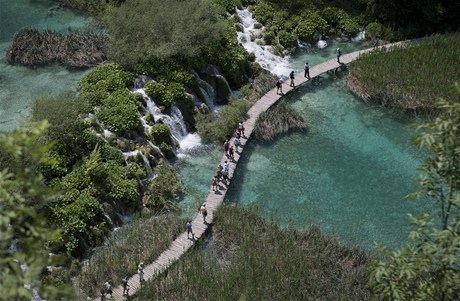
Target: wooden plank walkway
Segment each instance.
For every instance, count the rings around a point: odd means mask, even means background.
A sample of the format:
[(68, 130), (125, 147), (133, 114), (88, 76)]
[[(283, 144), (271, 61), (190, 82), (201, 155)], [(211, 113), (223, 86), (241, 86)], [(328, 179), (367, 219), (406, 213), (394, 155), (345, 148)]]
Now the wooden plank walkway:
[[(205, 201), (208, 213), (207, 220), (208, 224), (204, 224), (201, 214), (197, 215), (192, 222), (192, 228), (195, 235), (195, 240), (187, 239), (187, 235), (185, 231), (177, 237), (172, 243), (169, 248), (162, 253), (155, 261), (145, 266), (144, 271), (144, 279), (148, 281), (164, 271), (182, 255), (189, 250), (195, 241), (203, 236), (208, 227), (213, 221), (215, 212), (223, 202), (228, 188), (221, 184), (216, 192), (210, 187)], [(251, 135), (257, 120), (258, 116), (269, 108), (283, 96), (293, 90), (287, 82), (283, 84), (283, 95), (276, 94), (276, 88), (269, 91), (250, 108), (247, 114), (247, 118), (244, 122), (245, 130), (245, 137), (241, 140), (244, 150), (244, 144)], [(335, 57), (334, 58), (310, 68), (310, 75), (312, 79), (326, 72), (340, 67)], [(224, 154), (219, 164), (223, 165), (226, 160), (229, 162), (229, 179), (231, 180), (236, 169), (242, 151), (240, 147), (240, 152), (235, 152), (234, 160), (230, 161)], [(347, 64), (355, 60), (362, 54), (374, 50), (372, 48), (341, 55), (341, 62)], [(128, 283), (130, 287), (129, 294), (133, 296), (141, 287), (138, 273), (129, 278)], [(121, 285), (113, 288), (113, 298), (107, 296), (107, 300), (114, 300), (118, 301), (125, 300), (126, 296), (123, 296), (123, 289)], [(304, 71), (296, 75), (295, 79), (296, 87), (308, 81), (304, 76)], [(387, 48), (399, 45), (405, 42), (400, 42), (381, 46)], [(94, 301), (100, 301), (100, 296), (94, 299)], [(230, 142), (233, 146), (233, 137)]]

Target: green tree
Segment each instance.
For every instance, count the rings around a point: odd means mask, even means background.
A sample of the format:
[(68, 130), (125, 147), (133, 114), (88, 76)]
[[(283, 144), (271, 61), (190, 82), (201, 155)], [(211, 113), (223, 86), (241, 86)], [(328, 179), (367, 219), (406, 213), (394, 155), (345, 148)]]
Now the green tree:
[[(47, 266), (57, 265), (60, 256), (49, 256), (49, 241), (55, 240), (60, 236), (59, 231), (54, 231), (50, 229), (44, 217), (42, 208), (49, 202), (57, 197), (59, 191), (51, 188), (45, 184), (43, 175), (33, 165), (53, 165), (54, 163), (47, 155), (51, 145), (37, 146), (37, 139), (41, 136), (48, 126), (45, 121), (28, 130), (23, 128), (7, 134), (0, 132), (0, 157), (6, 156), (17, 162), (11, 169), (3, 169), (0, 173), (0, 278), (0, 300), (31, 300), (33, 295), (32, 289), (37, 289), (40, 295), (48, 299), (64, 298), (69, 301), (72, 291), (69, 287), (59, 289), (41, 282), (41, 276)], [(26, 156), (31, 164), (21, 164)]]
[[(375, 293), (380, 296), (390, 300), (452, 300), (460, 298), (460, 150), (460, 102), (450, 103), (440, 99), (436, 104), (443, 114), (432, 122), (418, 126), (417, 129), (425, 131), (414, 140), (415, 144), (431, 153), (421, 168), (424, 176), (419, 180), (423, 189), (409, 196), (413, 197), (425, 194), (439, 205), (440, 218), (435, 218), (426, 213), (417, 218), (410, 216), (410, 221), (418, 228), (410, 234), (411, 242), (401, 249), (391, 252), (380, 246), (379, 250), (387, 259), (374, 261), (371, 268), (370, 283)], [(456, 93), (460, 94), (460, 89), (457, 84)]]
[(195, 58), (200, 56), (205, 47), (217, 42), (220, 37), (220, 26), (217, 19), (217, 15), (208, 1), (200, 0), (173, 0), (169, 1), (151, 0), (133, 0), (124, 3), (108, 11), (105, 17), (105, 23), (112, 37), (110, 48), (111, 55), (118, 61), (131, 66), (135, 64), (157, 58), (177, 57), (183, 59)]

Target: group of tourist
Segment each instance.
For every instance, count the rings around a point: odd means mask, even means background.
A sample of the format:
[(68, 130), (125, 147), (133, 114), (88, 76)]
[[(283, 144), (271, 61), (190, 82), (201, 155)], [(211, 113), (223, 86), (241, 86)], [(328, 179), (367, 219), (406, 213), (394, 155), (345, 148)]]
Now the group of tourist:
[[(281, 78), (276, 81), (276, 86), (277, 90), (276, 93), (279, 94), (283, 95), (282, 84), (283, 86), (283, 81)], [(309, 71), (309, 64), (307, 61), (304, 66), (304, 77), (308, 79), (309, 80), (311, 79)], [(292, 71), (289, 75), (290, 81), (290, 87), (296, 88), (295, 87), (295, 81), (294, 83), (295, 77), (295, 73), (296, 72)], [(336, 48), (336, 54), (337, 62), (342, 65), (342, 63), (340, 60), (342, 53), (340, 48)]]

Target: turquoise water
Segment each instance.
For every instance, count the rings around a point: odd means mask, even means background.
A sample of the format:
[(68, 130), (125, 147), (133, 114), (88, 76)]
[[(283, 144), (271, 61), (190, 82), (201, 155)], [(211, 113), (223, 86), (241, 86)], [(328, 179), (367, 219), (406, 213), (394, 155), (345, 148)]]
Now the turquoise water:
[[(348, 92), (343, 79), (333, 79), (323, 75), (318, 85), (307, 84), (287, 96), (285, 100), (303, 115), (308, 125), (308, 131), (292, 133), (278, 137), (275, 141), (269, 143), (253, 140), (247, 145), (227, 196), (227, 201), (254, 208), (261, 215), (274, 220), (283, 226), (292, 226), (301, 229), (313, 224), (345, 243), (356, 244), (371, 250), (374, 240), (394, 248), (399, 246), (405, 241), (410, 230), (407, 219), (407, 213), (417, 214), (429, 208), (402, 199), (409, 193), (418, 190), (416, 167), (421, 165), (423, 154), (412, 146), (409, 140), (414, 133), (406, 126), (415, 121), (392, 113), (383, 108), (366, 105)], [(178, 166), (188, 194), (182, 202), (185, 214), (190, 215), (196, 214), (196, 207), (206, 196), (217, 164), (222, 154), (220, 147), (209, 147), (179, 161)], [(335, 56), (336, 44), (314, 53), (301, 53), (293, 57), (292, 66), (298, 70), (302, 69), (304, 61), (308, 60), (311, 66)], [(347, 52), (366, 47), (365, 43), (347, 47), (339, 46)]]
[(412, 147), (409, 140), (413, 132), (406, 127), (412, 121), (402, 117), (398, 118), (385, 110), (367, 106), (346, 91), (343, 80), (324, 79), (319, 87), (307, 85), (286, 98), (304, 117), (310, 127), (307, 132), (287, 134), (271, 143), (265, 143), (253, 141), (247, 146), (227, 196), (230, 201), (246, 206), (251, 205), (262, 215), (271, 218), (284, 226), (304, 227), (311, 224), (317, 224), (325, 231), (348, 243), (357, 244), (370, 249), (374, 240), (396, 248), (406, 239), (409, 229), (406, 213), (421, 213), (420, 204), (402, 200), (407, 194), (418, 189), (416, 168), (421, 164), (421, 153)]
[(5, 59), (5, 53), (15, 32), (24, 27), (31, 27), (41, 29), (50, 29), (65, 32), (72, 30), (86, 28), (91, 26), (89, 19), (72, 11), (65, 9), (49, 10), (56, 6), (56, 2), (45, 0), (0, 0), (0, 130), (9, 131), (17, 127), (21, 119), (29, 115), (29, 106), (34, 97), (46, 95), (55, 95), (68, 90), (75, 90), (79, 80), (85, 72), (75, 71), (71, 72), (62, 67), (55, 65), (36, 69), (32, 69), (21, 66), (13, 66), (8, 64)]

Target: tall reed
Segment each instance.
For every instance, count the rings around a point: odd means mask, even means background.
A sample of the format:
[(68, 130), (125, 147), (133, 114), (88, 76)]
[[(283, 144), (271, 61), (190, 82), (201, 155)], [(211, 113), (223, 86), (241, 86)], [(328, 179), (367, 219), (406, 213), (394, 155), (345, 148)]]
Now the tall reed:
[(171, 243), (183, 230), (185, 222), (172, 214), (165, 214), (146, 218), (140, 218), (132, 221), (114, 233), (104, 246), (98, 248), (91, 257), (89, 265), (84, 267), (80, 275), (77, 280), (78, 287), (82, 296), (96, 296), (106, 279), (110, 279), (114, 285), (120, 284), (122, 278), (126, 276), (130, 276), (136, 273), (138, 265), (141, 261), (147, 263), (156, 259), (162, 252), (168, 248)]
[(283, 229), (271, 222), (257, 216), (252, 210), (225, 205), (217, 213), (212, 230), (213, 241), (202, 251), (199, 246), (184, 256), (165, 273), (148, 283), (133, 300), (370, 300), (370, 293), (368, 289), (366, 271), (369, 257), (361, 250), (340, 245), (334, 240), (325, 236), (315, 227), (302, 231), (287, 228)]
[(302, 116), (294, 109), (289, 105), (284, 102), (281, 102), (264, 112), (258, 117), (256, 125), (254, 131), (256, 138), (264, 140), (272, 140), (276, 135), (288, 132), (291, 129), (304, 129), (307, 127), (305, 122)]
[(450, 93), (454, 83), (460, 80), (460, 33), (453, 34), (435, 35), (402, 47), (396, 47), (386, 50), (378, 50), (362, 56), (352, 64), (347, 82), (350, 89), (367, 101), (378, 103), (387, 106), (404, 110), (434, 112), (434, 101), (438, 96), (453, 101), (454, 95)]

